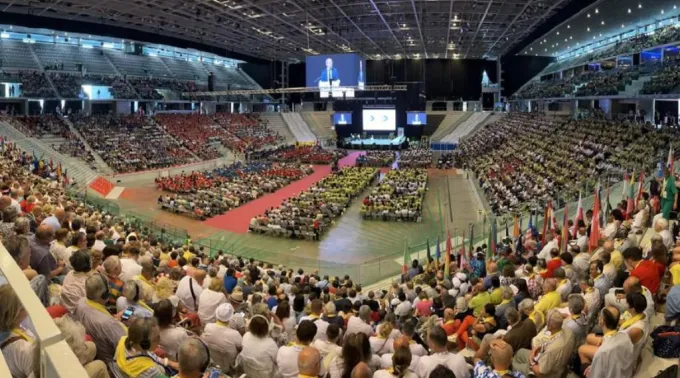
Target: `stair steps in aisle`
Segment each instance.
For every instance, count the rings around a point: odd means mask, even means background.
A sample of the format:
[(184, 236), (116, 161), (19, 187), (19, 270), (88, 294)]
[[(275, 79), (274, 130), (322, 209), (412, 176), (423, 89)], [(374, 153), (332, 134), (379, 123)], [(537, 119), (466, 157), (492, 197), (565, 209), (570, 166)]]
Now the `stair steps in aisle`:
[(105, 162), (101, 157), (89, 144), (80, 132), (80, 131), (76, 129), (70, 120), (64, 119), (64, 121), (68, 126), (71, 132), (78, 137), (81, 142), (85, 145), (86, 150), (91, 153), (95, 160), (95, 165), (99, 173), (106, 175), (112, 175), (115, 173)]

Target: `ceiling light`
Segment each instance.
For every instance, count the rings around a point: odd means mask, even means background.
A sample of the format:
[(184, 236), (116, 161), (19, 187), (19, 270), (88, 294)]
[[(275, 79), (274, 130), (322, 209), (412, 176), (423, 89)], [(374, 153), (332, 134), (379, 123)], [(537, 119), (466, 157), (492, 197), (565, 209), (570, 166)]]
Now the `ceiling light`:
[(630, 8), (628, 8), (628, 13), (630, 14), (632, 12)]
[(547, 52), (547, 49), (545, 49), (545, 52)]
[(590, 13), (588, 13), (587, 16), (589, 19), (591, 17)]
[(595, 14), (599, 14), (599, 9), (596, 8), (595, 10)]
[(570, 25), (568, 25), (567, 28), (570, 29)]
[(557, 35), (559, 35), (560, 34), (558, 30)]
[(602, 37), (602, 34), (600, 32), (599, 37)]
[(533, 51), (533, 48), (530, 48), (530, 51)]
[(674, 4), (673, 9), (676, 10), (677, 8), (676, 4), (675, 6)]
[(565, 38), (565, 42), (567, 42), (569, 40)]
[(544, 39), (543, 42), (546, 43), (548, 41)]
[(638, 8), (641, 9), (642, 7), (641, 3), (640, 5), (639, 3)]
[(624, 28), (626, 26), (623, 24), (622, 23), (621, 28)]
[(664, 14), (664, 10), (662, 8), (661, 13), (662, 14)]
[(569, 39), (572, 40), (573, 38), (573, 36), (570, 36)]
[(605, 21), (603, 21), (605, 20), (601, 21), (601, 25), (605, 25)]
[(590, 28), (588, 26), (587, 31), (590, 32)]

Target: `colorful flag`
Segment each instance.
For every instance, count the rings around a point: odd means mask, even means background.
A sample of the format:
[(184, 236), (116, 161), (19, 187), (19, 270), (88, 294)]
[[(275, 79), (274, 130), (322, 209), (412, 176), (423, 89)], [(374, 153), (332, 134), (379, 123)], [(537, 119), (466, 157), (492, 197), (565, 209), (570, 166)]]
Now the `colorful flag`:
[(582, 201), (582, 196), (580, 190), (579, 192), (579, 196), (576, 213), (574, 221), (572, 236), (575, 240), (576, 239), (578, 234), (579, 222), (584, 219), (584, 215)]
[(54, 167), (53, 160), (51, 156), (50, 159), (49, 165), (50, 169), (53, 169)]
[(405, 248), (404, 253), (402, 268), (402, 274), (406, 274), (408, 271), (408, 267), (410, 264), (408, 250), (408, 248)]
[[(634, 199), (635, 201), (634, 192), (635, 176), (631, 174), (631, 179), (630, 184), (628, 187), (627, 199), (626, 214), (626, 219), (630, 219), (632, 215), (634, 208)], [(606, 222), (606, 217), (605, 220)]]
[(628, 185), (629, 177), (627, 171), (624, 175), (623, 185), (622, 192), (622, 199), (625, 199), (628, 192)]
[[(672, 144), (669, 149), (669, 152), (667, 162), (667, 166), (672, 175), (674, 172), (674, 152)], [(663, 187), (662, 190), (664, 190)]]
[(440, 253), (440, 242), (439, 237), (438, 235), (437, 242), (435, 253), (435, 269), (438, 270), (439, 270)]
[(549, 209), (548, 205), (546, 205), (544, 213), (541, 243), (543, 245), (545, 245), (546, 236), (548, 228), (549, 218)]
[(470, 254), (473, 254), (474, 252), (474, 245), (473, 247), (474, 239), (474, 224), (471, 224), (470, 231), (469, 247), (468, 250)]
[(644, 189), (644, 177), (645, 179), (644, 171), (641, 171), (640, 174), (636, 199), (636, 203), (642, 199), (642, 197)]
[(600, 237), (600, 202), (599, 193), (600, 186), (599, 182), (596, 188), (594, 203), (593, 208), (593, 214), (591, 226), (591, 232), (589, 241), (588, 246), (590, 252), (598, 248), (599, 241)]
[(432, 261), (431, 250), (430, 252), (429, 237), (427, 240), (427, 261), (426, 270), (429, 270), (430, 264)]
[(566, 252), (567, 251), (567, 247), (569, 236), (569, 231), (568, 220), (569, 222), (568, 213), (568, 206), (565, 206), (564, 211), (563, 223), (562, 230), (561, 250), (562, 252)]
[(448, 277), (450, 272), (451, 256), (452, 247), (451, 240), (450, 232), (447, 232), (446, 253), (445, 258), (445, 262), (444, 273), (445, 277)]
[(519, 220), (519, 216), (515, 215), (514, 217), (513, 224), (513, 238), (516, 238), (520, 236), (520, 232), (521, 226)]
[(497, 243), (497, 230), (496, 219), (492, 216), (490, 220), (490, 229), (489, 238), (487, 246), (487, 261), (491, 261), (491, 258), (495, 255)]

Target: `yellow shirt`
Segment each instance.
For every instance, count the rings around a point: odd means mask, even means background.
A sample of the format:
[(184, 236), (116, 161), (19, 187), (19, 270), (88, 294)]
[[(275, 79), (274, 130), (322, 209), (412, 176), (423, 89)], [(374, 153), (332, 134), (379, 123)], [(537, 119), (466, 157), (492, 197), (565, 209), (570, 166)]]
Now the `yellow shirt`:
[(474, 317), (478, 317), (485, 305), (491, 302), (491, 298), (490, 294), (486, 291), (478, 294), (471, 299), (468, 305), (474, 310)]
[(501, 303), (502, 301), (502, 295), (501, 297), (502, 290), (501, 288), (497, 288), (493, 290), (490, 295), (490, 302), (495, 305), (497, 305)]
[(183, 255), (183, 256), (186, 260), (188, 264), (190, 264), (192, 259), (197, 256), (195, 254), (190, 252), (191, 251), (186, 251)]
[(561, 296), (557, 291), (553, 291), (544, 295), (536, 304), (534, 308), (537, 311), (539, 311), (545, 316), (549, 310), (559, 307), (561, 304)]
[(680, 285), (680, 263), (676, 264), (670, 268), (670, 272), (672, 276), (672, 282), (674, 286), (676, 285)]
[(170, 255), (168, 253), (162, 252), (161, 253), (159, 259), (162, 261), (170, 260)]
[(611, 259), (611, 263), (615, 266), (617, 271), (621, 271), (623, 266), (624, 262), (622, 255), (622, 253), (618, 250), (614, 250), (610, 255)]

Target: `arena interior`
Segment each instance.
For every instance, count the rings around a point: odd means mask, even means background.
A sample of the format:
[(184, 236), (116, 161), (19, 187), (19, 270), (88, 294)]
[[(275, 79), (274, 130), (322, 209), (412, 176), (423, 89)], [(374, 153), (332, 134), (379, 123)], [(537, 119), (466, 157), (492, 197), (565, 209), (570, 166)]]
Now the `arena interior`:
[(27, 378), (219, 378), (299, 378), (680, 377), (680, 255), (676, 158), (680, 142), (680, 12), (674, 0), (218, 0), (0, 1), (0, 377)]

